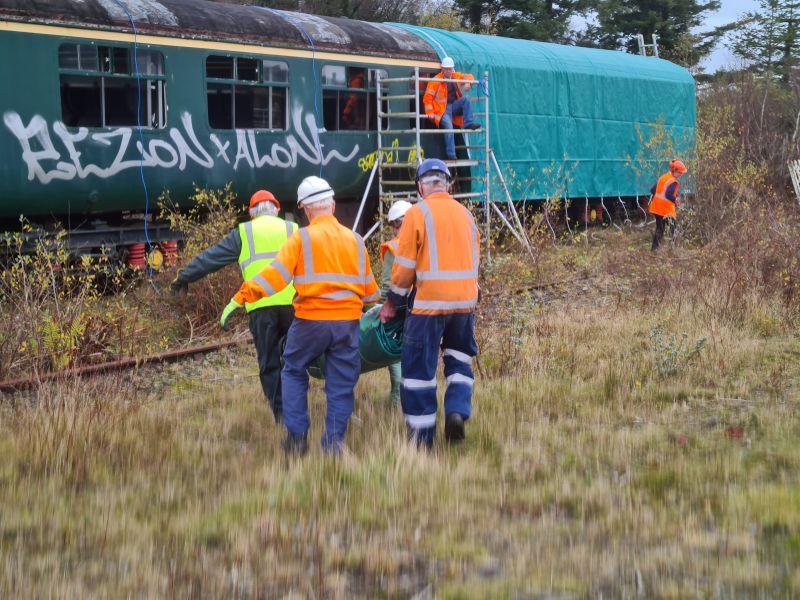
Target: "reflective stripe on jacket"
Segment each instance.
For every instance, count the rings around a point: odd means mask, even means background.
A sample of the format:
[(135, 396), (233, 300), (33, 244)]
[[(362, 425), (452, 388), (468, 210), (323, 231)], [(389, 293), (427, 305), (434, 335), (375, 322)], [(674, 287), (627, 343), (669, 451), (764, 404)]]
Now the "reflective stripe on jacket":
[[(435, 121), (437, 126), (445, 112), (447, 106), (448, 86), (446, 82), (436, 81), (429, 81), (423, 99), (424, 108), (426, 116), (435, 116)], [(449, 79), (461, 80), (467, 82), (471, 82), (475, 81), (474, 77), (470, 74), (463, 74), (459, 72), (454, 72)], [(453, 117), (453, 124), (459, 126), (463, 125), (463, 116), (458, 115)], [(461, 89), (461, 84), (457, 82), (458, 98), (464, 95)], [(441, 72), (434, 77), (438, 79), (444, 79)]]
[(659, 178), (656, 186), (654, 195), (649, 207), (649, 212), (655, 215), (665, 217), (676, 217), (676, 211), (675, 203), (666, 198), (665, 192), (669, 186), (675, 183), (675, 197), (677, 197), (679, 185), (676, 179), (669, 171)]
[(479, 234), (471, 213), (447, 193), (434, 193), (407, 211), (400, 231), (398, 249), (393, 266), (389, 298), (396, 305), (403, 304), (412, 287), (416, 288), (412, 310), (413, 314), (442, 314), (473, 311), (478, 300)]
[[(238, 261), (244, 280), (253, 278), (277, 256), (279, 250), (297, 228), (297, 224), (272, 216), (264, 215), (239, 225), (239, 232), (242, 243)], [(295, 292), (294, 287), (290, 284), (279, 293), (245, 305), (247, 312), (264, 306), (291, 305)]]
[(380, 296), (368, 259), (363, 239), (356, 233), (344, 227), (332, 216), (322, 216), (314, 219), (310, 225), (295, 232), (283, 246), (272, 263), (244, 283), (234, 298), (238, 302), (254, 302), (261, 298), (277, 294), (293, 281), (297, 295), (294, 301), (295, 317), (312, 320), (354, 320), (360, 318), (363, 305), (377, 301)]

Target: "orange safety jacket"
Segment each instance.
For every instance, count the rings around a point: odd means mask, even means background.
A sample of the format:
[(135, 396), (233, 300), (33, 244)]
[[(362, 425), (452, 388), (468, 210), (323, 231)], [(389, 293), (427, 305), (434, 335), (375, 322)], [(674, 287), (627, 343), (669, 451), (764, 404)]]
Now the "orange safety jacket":
[(679, 187), (677, 180), (669, 171), (659, 178), (655, 190), (652, 200), (649, 207), (649, 212), (655, 215), (665, 217), (676, 217), (676, 210), (675, 203), (667, 199), (665, 194), (668, 187), (674, 183), (676, 184), (675, 191), (675, 197), (677, 198)]
[(356, 233), (344, 227), (331, 214), (314, 218), (310, 225), (295, 232), (281, 248), (276, 258), (253, 278), (245, 281), (234, 298), (238, 303), (254, 302), (263, 297), (278, 293), (292, 281), (297, 293), (294, 303), (296, 317), (311, 320), (356, 320), (360, 318), (363, 305), (376, 302), (381, 296), (372, 273), (363, 239)]
[(398, 248), (393, 264), (389, 298), (394, 305), (403, 305), (413, 286), (415, 290), (412, 314), (442, 314), (472, 312), (478, 302), (479, 234), (471, 213), (447, 193), (441, 192), (430, 195), (407, 211), (399, 236)]
[[(447, 82), (437, 81), (429, 81), (423, 99), (424, 109), (427, 116), (435, 116), (435, 121), (438, 127), (441, 118), (445, 112), (447, 106), (448, 86)], [(459, 72), (454, 72), (449, 79), (454, 79), (471, 82), (475, 81), (474, 77), (470, 74), (463, 74)], [(455, 115), (453, 118), (453, 124), (459, 126), (463, 125), (463, 115)], [(460, 83), (457, 84), (457, 99), (463, 96)], [(438, 79), (444, 79), (441, 72), (434, 77)]]
[(384, 262), (387, 250), (393, 255), (397, 255), (399, 236), (389, 241), (382, 243), (380, 247), (380, 251), (381, 261)]

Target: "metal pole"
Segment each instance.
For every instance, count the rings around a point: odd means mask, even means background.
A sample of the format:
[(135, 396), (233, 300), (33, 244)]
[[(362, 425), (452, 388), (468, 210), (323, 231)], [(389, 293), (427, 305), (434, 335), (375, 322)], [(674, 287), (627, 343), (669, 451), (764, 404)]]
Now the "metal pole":
[(419, 84), (419, 67), (414, 67), (414, 90), (415, 112), (416, 126), (415, 124), (416, 142), (416, 154), (415, 161), (418, 166), (422, 160), (421, 156), (422, 152), (421, 147), (420, 129), (421, 125), (420, 120)]
[[(383, 177), (382, 162), (383, 153), (382, 148), (382, 123), (380, 107), (381, 107), (381, 74), (379, 69), (375, 71), (376, 76), (377, 130), (377, 155), (373, 171), (377, 169), (379, 173), (379, 182), (378, 223), (382, 223), (384, 211), (384, 197), (382, 175)], [(389, 103), (387, 100), (387, 114), (389, 111)], [(387, 115), (387, 126), (391, 125)], [(361, 209), (359, 209), (359, 217), (360, 215)], [(373, 180), (371, 175), (370, 182)], [(360, 218), (357, 216), (356, 221)]]
[(379, 221), (375, 223), (365, 235), (364, 238), (363, 236), (364, 241), (368, 240), (369, 238), (380, 225), (382, 223)]
[(499, 179), (505, 193), (510, 212), (514, 218), (516, 225), (520, 228), (520, 233), (525, 240), (524, 245), (533, 258), (534, 255), (532, 247), (522, 226), (515, 208), (508, 188), (493, 151), (490, 151), (491, 158), (498, 174)]
[(374, 178), (374, 176), (378, 167), (378, 163), (376, 162), (370, 174), (367, 185), (364, 191), (360, 205), (352, 227), (353, 232), (357, 229), (367, 198), (370, 189)]
[(491, 222), (489, 205), (491, 201), (490, 186), (490, 158), (489, 154), (490, 150), (489, 111), (489, 83), (488, 79), (489, 75), (488, 71), (484, 71), (484, 116), (485, 120), (484, 127), (484, 145), (485, 191), (486, 235), (486, 248), (487, 260), (491, 260), (490, 247), (490, 237), (491, 233), (490, 224)]

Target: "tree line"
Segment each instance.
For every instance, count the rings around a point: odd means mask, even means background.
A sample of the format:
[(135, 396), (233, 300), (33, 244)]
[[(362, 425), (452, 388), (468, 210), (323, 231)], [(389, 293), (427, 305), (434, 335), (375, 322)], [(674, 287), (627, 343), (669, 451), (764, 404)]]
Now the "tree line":
[(719, 44), (724, 44), (739, 58), (744, 69), (760, 73), (770, 72), (785, 82), (796, 65), (800, 35), (800, 2), (784, 0), (759, 0), (759, 9), (742, 14), (736, 21), (711, 28), (703, 28), (704, 21), (721, 7), (719, 0), (332, 0), (222, 0), (328, 16), (338, 16), (374, 22), (402, 22), (456, 30), (565, 44), (638, 52), (637, 34), (642, 34), (648, 44), (656, 34), (661, 57), (690, 68), (695, 67)]

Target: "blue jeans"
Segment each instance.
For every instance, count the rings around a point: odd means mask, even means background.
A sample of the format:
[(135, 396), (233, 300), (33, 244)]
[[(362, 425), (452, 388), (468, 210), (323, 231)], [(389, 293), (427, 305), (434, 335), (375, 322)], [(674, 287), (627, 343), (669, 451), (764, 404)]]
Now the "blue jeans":
[[(469, 125), (473, 122), (472, 105), (467, 96), (463, 96), (450, 104), (448, 104), (438, 126), (442, 129), (453, 129), (453, 116), (463, 115), (464, 121), (464, 126)], [(456, 155), (454, 133), (444, 133), (445, 149), (445, 154), (448, 159), (455, 159)]]
[(325, 355), (324, 375), (327, 406), (325, 431), (321, 441), (323, 451), (330, 453), (339, 453), (342, 449), (349, 419), (354, 409), (354, 388), (360, 374), (361, 364), (358, 350), (359, 340), (359, 320), (311, 320), (295, 318), (288, 332), (284, 355), (284, 366), (281, 373), (284, 420), (288, 433), (293, 436), (306, 435), (310, 427), (307, 401), (309, 376), (307, 369), (320, 355)]
[(444, 373), (447, 383), (444, 399), (445, 414), (460, 413), (465, 420), (470, 418), (473, 380), (472, 359), (477, 353), (477, 346), (474, 337), (474, 313), (458, 313), (439, 315), (412, 314), (407, 315), (404, 329), (401, 362), (403, 382), (401, 390), (401, 402), (410, 435), (427, 444), (432, 444), (436, 432), (437, 394), (436, 370), (441, 346), (444, 365)]

